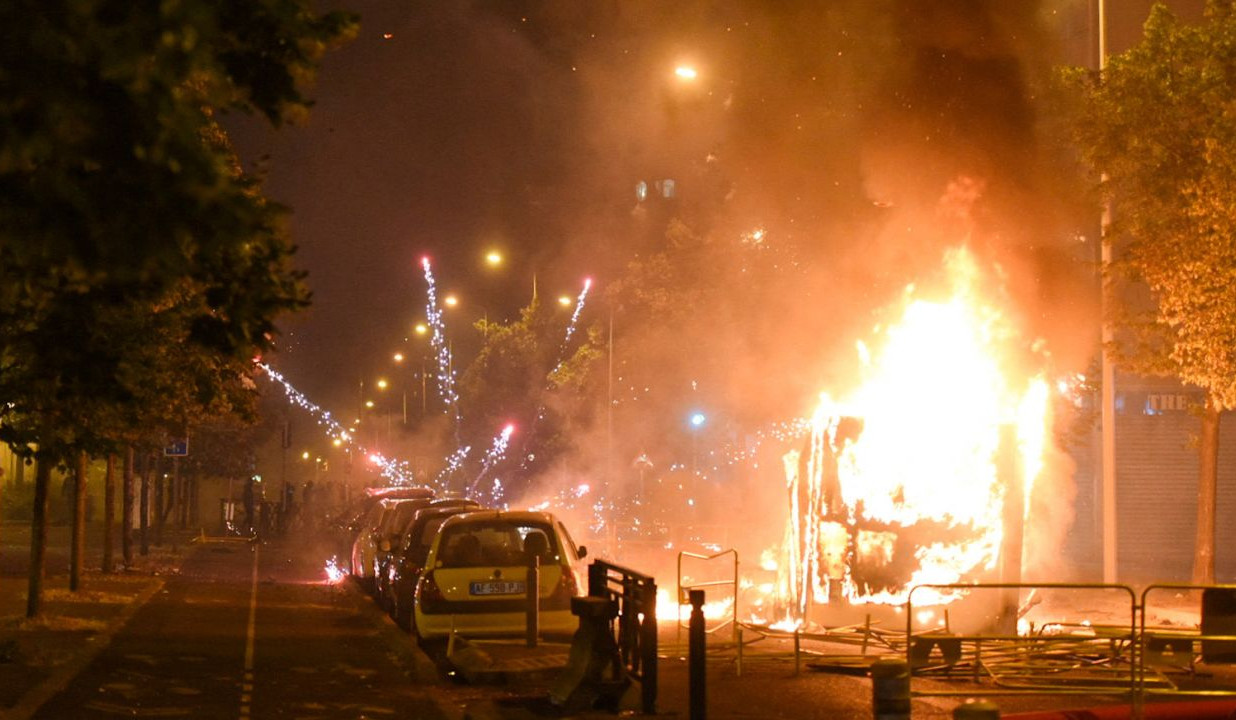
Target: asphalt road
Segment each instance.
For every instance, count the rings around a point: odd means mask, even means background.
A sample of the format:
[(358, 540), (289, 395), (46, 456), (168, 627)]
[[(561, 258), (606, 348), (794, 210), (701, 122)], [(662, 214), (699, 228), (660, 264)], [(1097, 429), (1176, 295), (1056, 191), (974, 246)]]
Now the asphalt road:
[(191, 717), (196, 718), (448, 718), (434, 698), (436, 681), (413, 657), (383, 636), (393, 630), (352, 589), (323, 584), (320, 565), (308, 560), (296, 561), (281, 547), (231, 543), (201, 546), (187, 557), (181, 571), (131, 619), (89, 666), (37, 711), (35, 718)]

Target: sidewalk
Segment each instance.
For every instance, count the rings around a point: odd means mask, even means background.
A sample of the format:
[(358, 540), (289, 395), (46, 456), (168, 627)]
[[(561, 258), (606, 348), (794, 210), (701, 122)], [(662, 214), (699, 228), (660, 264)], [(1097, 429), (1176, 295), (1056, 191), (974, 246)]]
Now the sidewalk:
[(164, 545), (150, 548), (149, 556), (135, 555), (132, 567), (123, 569), (116, 537), (117, 572), (107, 575), (101, 573), (100, 529), (96, 526), (89, 527), (81, 590), (72, 593), (68, 589), (69, 529), (63, 526), (50, 528), (42, 614), (36, 619), (26, 619), (30, 527), (7, 523), (0, 527), (0, 717), (22, 717), (22, 708), (36, 708), (38, 699), (49, 695), (89, 662), (141, 605), (162, 587), (166, 576), (176, 573), (193, 533), (165, 529)]

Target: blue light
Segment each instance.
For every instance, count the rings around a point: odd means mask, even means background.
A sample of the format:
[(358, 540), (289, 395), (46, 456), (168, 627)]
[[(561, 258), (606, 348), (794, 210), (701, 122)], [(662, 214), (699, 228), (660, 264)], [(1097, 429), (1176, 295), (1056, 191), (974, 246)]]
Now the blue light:
[(691, 415), (689, 420), (692, 426), (697, 428), (703, 425), (707, 419), (705, 415), (699, 411)]

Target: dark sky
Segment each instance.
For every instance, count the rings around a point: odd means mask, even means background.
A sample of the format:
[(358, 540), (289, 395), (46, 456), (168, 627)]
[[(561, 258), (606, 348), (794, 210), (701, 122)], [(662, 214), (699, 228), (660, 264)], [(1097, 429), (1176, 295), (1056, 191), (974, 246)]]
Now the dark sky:
[[(232, 120), (236, 142), (247, 167), (267, 172), (267, 192), (292, 208), (292, 233), (315, 296), (312, 309), (287, 321), (276, 363), (313, 399), (335, 409), (355, 402), (357, 382), (383, 374), (425, 305), (418, 257), (431, 255), (442, 292), (458, 291), (464, 303), (451, 324), (462, 334), (463, 318), (509, 317), (529, 298), (534, 274), (544, 294), (576, 293), (583, 275), (595, 275), (602, 288), (634, 254), (654, 247), (662, 218), (635, 204), (636, 182), (673, 176), (683, 190), (682, 206), (707, 230), (765, 227), (771, 236), (798, 248), (820, 273), (786, 291), (801, 295), (827, 282), (831, 313), (880, 301), (869, 292), (883, 280), (895, 285), (935, 240), (922, 231), (908, 240), (890, 230), (938, 202), (959, 175), (973, 177), (986, 189), (992, 253), (1024, 272), (1028, 314), (1070, 343), (1089, 332), (1087, 285), (1072, 276), (1054, 278), (1049, 266), (1069, 254), (1067, 209), (1043, 180), (1034, 103), (1037, 78), (1056, 61), (1085, 62), (1093, 53), (1093, 3), (1086, 0), (835, 0), (671, 2), (596, 0), (445, 2), (346, 2), (362, 18), (359, 38), (325, 58), (310, 119), (300, 127), (269, 131), (249, 121)], [(1150, 2), (1110, 2), (1113, 50), (1133, 42)], [(503, 249), (509, 260), (499, 272), (485, 269), (482, 257), (489, 248)], [(699, 69), (695, 83), (681, 83), (672, 72), (681, 63)], [(1202, 0), (1171, 3), (1193, 17)]]

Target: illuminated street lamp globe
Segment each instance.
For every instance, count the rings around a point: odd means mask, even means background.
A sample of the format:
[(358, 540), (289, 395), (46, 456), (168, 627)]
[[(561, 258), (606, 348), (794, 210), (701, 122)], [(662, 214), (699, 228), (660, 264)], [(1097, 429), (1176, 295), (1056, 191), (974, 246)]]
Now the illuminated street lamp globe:
[(393, 361), (397, 363), (401, 363), (404, 359), (404, 355), (398, 352), (393, 355)]
[(422, 323), (415, 324), (414, 330), (417, 335), (424, 335), (429, 331), (426, 325)]
[(443, 301), (444, 305), (448, 307), (453, 307), (457, 306), (459, 301), (456, 295), (451, 294), (446, 296)]
[(487, 264), (495, 267), (501, 264), (503, 260), (503, 257), (499, 251), (492, 250), (487, 253), (485, 259)]
[(692, 427), (697, 428), (701, 427), (706, 423), (707, 419), (706, 415), (701, 412), (695, 412), (690, 415), (689, 421)]
[(675, 74), (680, 80), (689, 81), (695, 80), (698, 76), (696, 69), (692, 67), (684, 65), (681, 65), (675, 68)]
[(386, 379), (378, 379), (376, 383), (377, 387), (381, 390), (387, 389), (388, 383)]
[(558, 303), (562, 306), (566, 307), (570, 305), (572, 301), (570, 297), (566, 295), (562, 295), (558, 297)]

